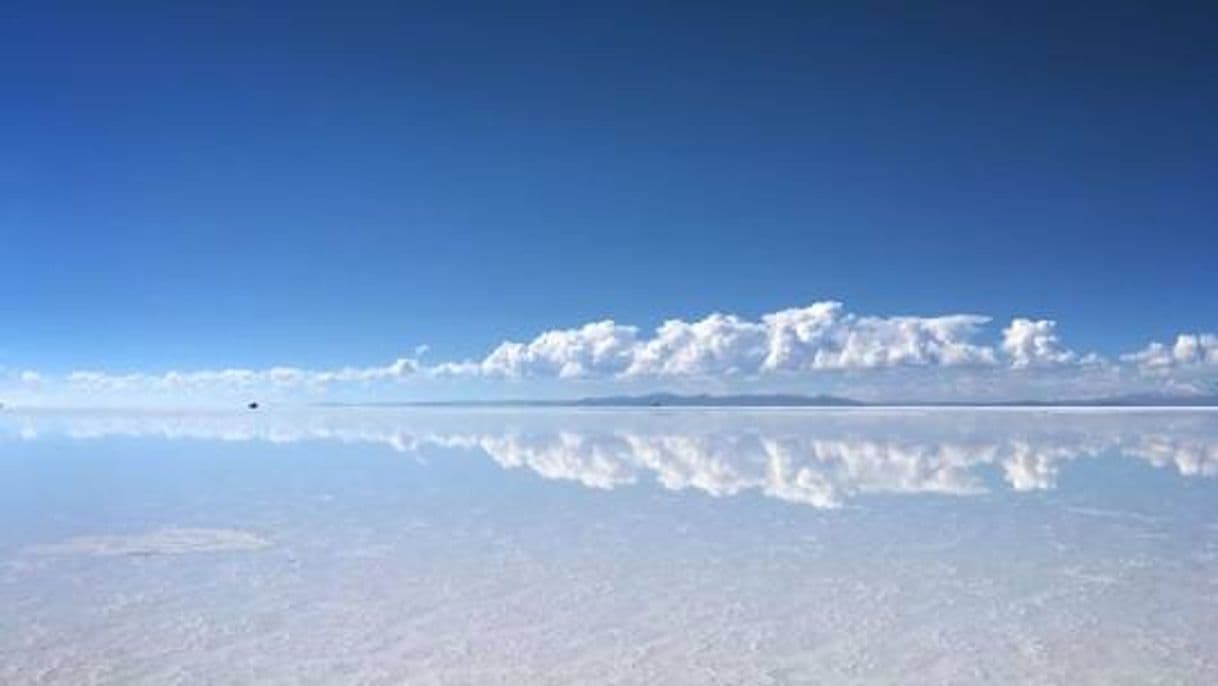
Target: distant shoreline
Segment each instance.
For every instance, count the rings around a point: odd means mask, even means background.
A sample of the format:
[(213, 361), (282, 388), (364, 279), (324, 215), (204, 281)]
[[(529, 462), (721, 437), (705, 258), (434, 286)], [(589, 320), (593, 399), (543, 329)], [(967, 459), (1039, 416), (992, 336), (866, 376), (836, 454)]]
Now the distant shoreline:
[(1011, 409), (1090, 408), (1165, 408), (1198, 409), (1218, 407), (1218, 396), (1177, 397), (1173, 396), (1133, 396), (1091, 399), (1075, 399), (1056, 401), (1000, 401), (980, 402), (958, 401), (917, 401), (867, 402), (839, 396), (763, 395), (704, 395), (648, 394), (649, 395), (593, 397), (559, 400), (436, 401), (322, 402), (313, 405), (324, 407), (347, 407), (528, 408), (697, 408), (788, 409), (813, 408), (842, 409), (856, 408), (901, 409), (952, 408), (960, 409), (977, 408)]

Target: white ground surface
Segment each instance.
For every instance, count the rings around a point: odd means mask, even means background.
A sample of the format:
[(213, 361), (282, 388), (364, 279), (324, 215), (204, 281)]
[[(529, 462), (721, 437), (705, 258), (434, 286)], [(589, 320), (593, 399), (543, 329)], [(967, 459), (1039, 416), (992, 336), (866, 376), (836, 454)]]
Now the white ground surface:
[(704, 684), (844, 683), (1218, 684), (1218, 416), (1211, 413), (777, 412), (416, 413), (351, 411), (259, 415), (12, 414), (0, 418), (0, 683)]

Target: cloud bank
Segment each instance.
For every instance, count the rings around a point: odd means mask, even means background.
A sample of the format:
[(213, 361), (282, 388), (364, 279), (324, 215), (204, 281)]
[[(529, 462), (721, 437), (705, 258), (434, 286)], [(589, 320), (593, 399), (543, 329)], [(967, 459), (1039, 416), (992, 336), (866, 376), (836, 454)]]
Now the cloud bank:
[[(7, 385), (24, 399), (45, 396), (83, 398), (142, 396), (181, 398), (227, 397), (255, 393), (325, 397), (337, 388), (374, 397), (414, 384), (443, 381), (498, 383), (509, 381), (542, 381), (556, 383), (595, 381), (638, 389), (713, 383), (720, 391), (829, 380), (844, 392), (868, 387), (868, 377), (891, 380), (904, 371), (921, 377), (883, 392), (908, 399), (918, 397), (928, 381), (964, 399), (981, 388), (1053, 398), (1162, 389), (1182, 391), (1205, 389), (1218, 374), (1218, 334), (1181, 334), (1172, 345), (1152, 341), (1144, 349), (1108, 359), (1095, 353), (1074, 351), (1061, 340), (1054, 320), (1016, 317), (1000, 330), (991, 317), (978, 314), (944, 314), (928, 316), (877, 316), (849, 312), (841, 302), (823, 301), (748, 318), (717, 312), (696, 320), (668, 319), (651, 331), (605, 319), (572, 328), (547, 330), (526, 341), (504, 341), (480, 358), (424, 364), (425, 346), (387, 365), (316, 370), (289, 367), (120, 373), (84, 369), (56, 377), (32, 369), (10, 374)], [(854, 386), (839, 387), (843, 376)]]
[[(147, 390), (181, 393), (203, 392), (218, 388), (238, 390), (254, 390), (271, 388), (290, 389), (308, 388), (321, 389), (333, 384), (366, 383), (401, 379), (418, 372), (419, 366), (415, 359), (401, 358), (386, 366), (357, 368), (351, 367), (320, 371), (288, 367), (277, 367), (261, 370), (229, 368), (220, 370), (172, 371), (158, 375), (145, 373), (113, 374), (96, 371), (74, 371), (65, 376), (65, 381), (73, 387), (99, 393)], [(41, 375), (26, 370), (22, 375), (34, 374), (41, 380)]]
[(998, 361), (993, 348), (973, 342), (989, 317), (974, 315), (878, 317), (853, 315), (837, 302), (818, 302), (809, 306), (770, 313), (755, 321), (717, 312), (694, 322), (671, 318), (660, 325), (650, 337), (641, 337), (637, 327), (620, 325), (608, 319), (577, 328), (544, 332), (528, 342), (505, 341), (482, 360), (448, 366), (445, 373), (511, 378), (554, 376), (559, 378), (733, 376), (917, 366), (993, 365)]
[(1143, 370), (1158, 372), (1180, 369), (1218, 369), (1218, 334), (1180, 334), (1174, 344), (1170, 346), (1157, 342), (1153, 342), (1141, 351), (1123, 356), (1124, 360), (1135, 364)]

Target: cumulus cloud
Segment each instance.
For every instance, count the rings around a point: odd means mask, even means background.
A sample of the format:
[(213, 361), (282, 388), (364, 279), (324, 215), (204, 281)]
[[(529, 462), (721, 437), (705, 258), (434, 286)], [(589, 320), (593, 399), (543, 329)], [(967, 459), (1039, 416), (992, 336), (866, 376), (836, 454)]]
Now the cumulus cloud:
[(915, 366), (940, 366), (993, 365), (999, 363), (993, 347), (974, 341), (989, 317), (971, 315), (875, 317), (848, 313), (841, 303), (828, 301), (766, 314), (756, 321), (716, 312), (694, 322), (673, 318), (661, 324), (650, 337), (641, 337), (637, 328), (605, 320), (574, 329), (545, 331), (529, 342), (503, 342), (482, 360), (441, 366), (437, 371), (444, 374), (468, 374), (507, 377), (615, 378), (760, 375), (769, 373), (869, 369)]
[(691, 322), (675, 319), (664, 322), (651, 339), (640, 343), (631, 352), (631, 362), (624, 372), (629, 376), (652, 375), (662, 376), (681, 375), (731, 375), (756, 371), (764, 358), (767, 333), (763, 324), (743, 320), (735, 316), (715, 313), (699, 321)]
[(303, 389), (322, 390), (329, 385), (343, 383), (367, 383), (405, 378), (417, 372), (420, 366), (414, 359), (402, 358), (384, 366), (370, 367), (347, 367), (331, 370), (311, 370), (292, 367), (274, 367), (260, 370), (234, 368), (217, 370), (173, 371), (162, 374), (135, 373), (117, 374), (95, 371), (73, 371), (64, 378), (71, 389), (92, 393), (198, 393), (261, 390), (294, 390)]
[[(850, 388), (838, 388), (843, 394), (862, 393), (862, 397), (883, 397), (865, 389), (918, 374), (922, 383), (950, 390), (942, 396), (963, 399), (1001, 395), (1053, 398), (1149, 391), (1205, 388), (1207, 371), (1218, 373), (1218, 334), (1182, 334), (1173, 345), (1154, 343), (1113, 363), (1092, 353), (1080, 353), (1063, 344), (1054, 320), (1016, 317), (997, 332), (990, 316), (964, 313), (886, 316), (854, 313), (838, 301), (822, 301), (750, 317), (717, 312), (695, 319), (671, 318), (650, 331), (609, 319), (544, 331), (527, 341), (504, 340), (483, 356), (464, 360), (419, 361), (427, 347), (386, 365), (316, 370), (285, 366), (257, 369), (239, 368), (127, 373), (87, 370), (45, 377), (32, 370), (8, 379), (29, 396), (58, 389), (87, 396), (126, 395), (191, 398), (246, 393), (327, 393), (337, 387), (356, 389), (405, 381), (451, 379), (492, 383), (498, 380), (596, 381), (635, 389), (664, 387), (671, 382), (689, 388), (711, 384), (719, 389), (791, 387), (818, 376), (831, 386), (849, 378)], [(888, 397), (924, 397), (929, 385), (910, 386), (890, 390)]]
[(1022, 368), (1067, 365), (1081, 362), (1088, 363), (1098, 362), (1098, 358), (1093, 355), (1081, 357), (1073, 351), (1063, 347), (1056, 332), (1057, 323), (1053, 320), (1034, 320), (1016, 317), (1004, 331), (1001, 348), (1010, 361), (1011, 366), (1018, 369)]
[(861, 316), (846, 312), (840, 302), (820, 302), (805, 308), (783, 310), (763, 317), (767, 335), (767, 356), (763, 366), (764, 370), (784, 370), (788, 371), (879, 368), (901, 366), (927, 366), (991, 365), (995, 363), (994, 351), (988, 346), (976, 344), (973, 339), (991, 318), (977, 315), (955, 315), (924, 317), (905, 316), (889, 317)]
[(616, 374), (628, 368), (637, 342), (637, 329), (607, 320), (588, 324), (576, 329), (546, 331), (527, 343), (503, 342), (478, 364), (453, 370), (484, 374), (489, 376), (518, 377), (545, 376), (563, 378), (578, 378)]
[(1200, 334), (1179, 334), (1174, 344), (1168, 345), (1158, 342), (1153, 342), (1140, 351), (1123, 356), (1123, 360), (1137, 365), (1140, 370), (1151, 372), (1166, 372), (1177, 369), (1218, 368), (1218, 334), (1204, 333)]

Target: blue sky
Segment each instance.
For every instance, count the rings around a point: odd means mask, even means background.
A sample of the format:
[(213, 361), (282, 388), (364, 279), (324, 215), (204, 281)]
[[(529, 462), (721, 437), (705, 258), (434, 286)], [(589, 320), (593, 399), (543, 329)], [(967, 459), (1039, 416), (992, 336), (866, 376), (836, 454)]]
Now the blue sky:
[[(671, 317), (693, 323), (717, 311), (758, 323), (765, 314), (833, 300), (858, 317), (982, 315), (993, 318), (968, 339), (1002, 358), (1002, 332), (1014, 317), (1056, 321), (1057, 348), (1118, 361), (1150, 344), (1218, 330), (1215, 278), (1218, 140), (1217, 12), (1200, 4), (1025, 4), (997, 9), (950, 4), (807, 7), (805, 3), (574, 8), (556, 3), (454, 9), (447, 3), (253, 3), (211, 8), (122, 3), (115, 7), (16, 6), (0, 30), (0, 77), (6, 85), (0, 116), (0, 309), (5, 321), (0, 363), (13, 384), (23, 370), (54, 380), (78, 371), (161, 374), (174, 370), (373, 368), (411, 357), (421, 367), (483, 359), (499, 345), (606, 319), (637, 328), (642, 339)], [(378, 389), (385, 396), (563, 393), (566, 385), (501, 387), (463, 377), (442, 386)], [(697, 367), (714, 389), (764, 387), (754, 363)], [(824, 381), (810, 365), (778, 386), (867, 390), (868, 378)], [(1209, 339), (1197, 338), (1197, 351), (1173, 356), (1208, 369)], [(880, 367), (939, 367), (932, 351)], [(670, 387), (675, 379), (634, 374), (631, 387)], [(620, 378), (621, 359), (603, 371), (574, 376)], [(548, 358), (537, 378), (563, 377)]]

